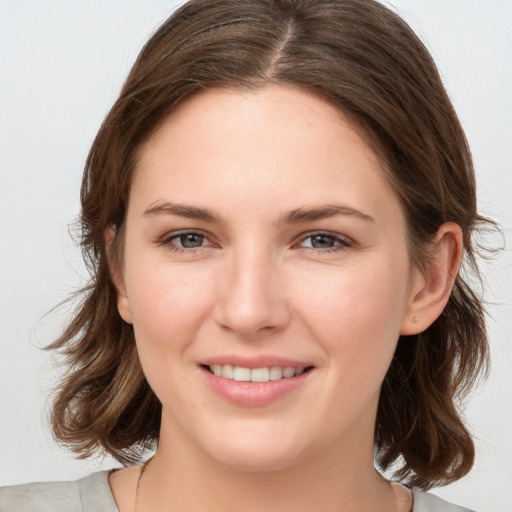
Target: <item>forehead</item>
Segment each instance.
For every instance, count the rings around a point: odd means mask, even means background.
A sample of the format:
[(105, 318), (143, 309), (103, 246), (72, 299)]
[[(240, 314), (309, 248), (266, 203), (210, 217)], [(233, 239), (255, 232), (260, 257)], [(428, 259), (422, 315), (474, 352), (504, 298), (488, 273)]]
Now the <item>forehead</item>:
[[(258, 142), (263, 140), (263, 134), (277, 142), (288, 142), (295, 146), (295, 153), (313, 146), (320, 138), (324, 143), (324, 150), (331, 143), (338, 145), (344, 141), (350, 140), (357, 141), (360, 150), (367, 152), (369, 157), (375, 157), (369, 144), (365, 144), (365, 133), (342, 112), (324, 99), (296, 88), (274, 85), (268, 85), (258, 89), (245, 89), (215, 88), (196, 94), (180, 103), (139, 149), (138, 153), (139, 159), (147, 157), (154, 149), (161, 152), (163, 139), (172, 137), (190, 142), (194, 140), (213, 141), (215, 137), (235, 140), (239, 142), (248, 142), (255, 151), (259, 151)], [(217, 148), (225, 151), (229, 146), (226, 139), (224, 144), (216, 144)], [(213, 148), (203, 145), (202, 151)], [(299, 144), (305, 140), (309, 141), (307, 145)], [(272, 151), (276, 153), (276, 145), (272, 145)], [(340, 127), (344, 136), (340, 139)], [(188, 147), (180, 146), (184, 151)]]
[(290, 210), (300, 204), (351, 202), (376, 212), (386, 204), (398, 201), (387, 181), (380, 160), (346, 116), (326, 101), (299, 90), (272, 85), (255, 91), (216, 89), (206, 91), (183, 102), (164, 122), (148, 141), (140, 148), (138, 162), (132, 192), (147, 203), (158, 200), (160, 195), (167, 195), (169, 200), (199, 203), (209, 208), (225, 207), (240, 200), (248, 207), (256, 200), (264, 200), (267, 206), (278, 206)]

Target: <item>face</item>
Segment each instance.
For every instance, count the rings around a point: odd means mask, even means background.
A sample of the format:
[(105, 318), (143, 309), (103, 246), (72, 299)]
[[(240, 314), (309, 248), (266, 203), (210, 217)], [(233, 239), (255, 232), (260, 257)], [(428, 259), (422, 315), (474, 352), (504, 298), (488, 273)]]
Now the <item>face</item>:
[(121, 316), (133, 325), (142, 367), (163, 408), (161, 445), (176, 439), (204, 457), (238, 468), (269, 469), (289, 466), (311, 458), (340, 453), (371, 456), (379, 390), (410, 309), (415, 280), (406, 248), (405, 219), (398, 199), (386, 181), (379, 161), (340, 111), (317, 98), (290, 88), (268, 87), (254, 92), (211, 90), (189, 100), (175, 111), (140, 151), (129, 200), (122, 276), (118, 277), (118, 305)]

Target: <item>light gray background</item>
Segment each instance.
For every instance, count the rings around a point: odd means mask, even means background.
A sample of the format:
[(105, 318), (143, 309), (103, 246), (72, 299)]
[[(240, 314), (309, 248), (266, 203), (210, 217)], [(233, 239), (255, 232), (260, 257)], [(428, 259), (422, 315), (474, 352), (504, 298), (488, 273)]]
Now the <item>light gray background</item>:
[[(0, 0), (0, 485), (27, 481), (75, 478), (102, 467), (114, 467), (113, 460), (76, 461), (53, 442), (46, 420), (48, 395), (59, 371), (40, 347), (51, 341), (59, 332), (69, 307), (44, 315), (82, 283), (84, 273), (79, 252), (68, 235), (68, 226), (77, 214), (81, 170), (91, 141), (143, 42), (177, 3), (160, 0), (89, 0), (85, 3), (66, 0)], [(466, 130), (474, 155), (478, 176), (481, 211), (502, 224), (506, 237), (511, 240), (512, 216), (512, 0), (398, 0), (393, 3), (431, 49)], [(456, 484), (436, 491), (442, 496), (484, 512), (512, 512), (512, 346), (510, 333), (512, 329), (512, 254), (508, 250), (492, 263), (483, 265), (488, 283), (487, 299), (491, 301), (489, 329), (493, 355), (491, 378), (472, 395), (467, 407), (468, 420), (477, 439), (478, 460), (471, 474)]]

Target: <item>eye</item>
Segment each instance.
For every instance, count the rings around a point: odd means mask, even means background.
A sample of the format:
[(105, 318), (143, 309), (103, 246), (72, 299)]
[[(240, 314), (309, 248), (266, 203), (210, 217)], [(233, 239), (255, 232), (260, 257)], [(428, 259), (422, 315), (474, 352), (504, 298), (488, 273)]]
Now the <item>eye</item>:
[(184, 231), (178, 232), (171, 233), (165, 236), (160, 243), (172, 250), (181, 252), (192, 251), (211, 244), (207, 237), (200, 233), (193, 231)]
[(195, 233), (188, 233), (177, 236), (173, 239), (175, 243), (179, 243), (180, 246), (184, 248), (196, 248), (204, 245), (205, 239), (203, 235)]
[(348, 239), (336, 234), (321, 232), (307, 235), (299, 244), (299, 246), (307, 248), (316, 249), (322, 251), (340, 250), (344, 248), (349, 247), (353, 244)]

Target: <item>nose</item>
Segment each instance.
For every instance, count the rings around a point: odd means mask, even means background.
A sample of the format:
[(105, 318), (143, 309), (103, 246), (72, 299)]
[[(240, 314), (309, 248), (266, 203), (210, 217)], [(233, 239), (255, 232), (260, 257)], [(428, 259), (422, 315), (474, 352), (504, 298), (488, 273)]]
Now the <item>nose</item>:
[(283, 286), (283, 273), (278, 263), (272, 260), (272, 256), (260, 250), (244, 250), (242, 254), (234, 255), (225, 262), (225, 267), (218, 277), (218, 299), (215, 306), (214, 317), (219, 326), (234, 333), (241, 339), (250, 341), (281, 330), (287, 326), (290, 320), (290, 313)]

